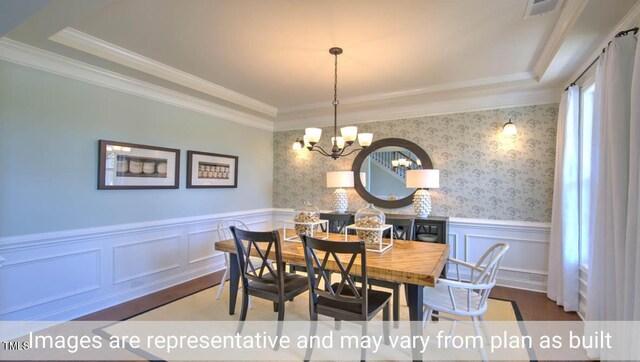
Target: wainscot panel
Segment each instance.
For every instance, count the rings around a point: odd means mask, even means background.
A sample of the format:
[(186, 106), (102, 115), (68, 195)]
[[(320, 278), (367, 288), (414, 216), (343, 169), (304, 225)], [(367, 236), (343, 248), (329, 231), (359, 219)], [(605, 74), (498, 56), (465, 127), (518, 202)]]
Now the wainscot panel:
[(259, 209), (254, 210), (104, 227), (0, 238), (0, 260), (4, 260), (0, 268), (0, 284), (3, 297), (0, 303), (0, 320), (70, 320), (225, 268), (223, 253), (214, 251), (213, 244), (217, 239), (216, 225), (220, 219), (231, 218), (242, 220), (251, 228), (257, 230), (268, 230), (272, 224), (272, 209)]

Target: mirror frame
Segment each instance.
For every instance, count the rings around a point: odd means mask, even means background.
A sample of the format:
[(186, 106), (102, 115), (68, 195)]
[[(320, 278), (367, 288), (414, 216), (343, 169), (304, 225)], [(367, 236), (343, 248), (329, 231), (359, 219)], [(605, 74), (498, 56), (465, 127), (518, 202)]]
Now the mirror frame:
[[(384, 147), (402, 147), (409, 150), (421, 160), (423, 169), (433, 169), (432, 162), (428, 154), (421, 147), (414, 143), (405, 139), (395, 138), (386, 138), (374, 142), (367, 148), (359, 152), (353, 161), (352, 168), (354, 175), (360, 175), (361, 166), (368, 156), (372, 153)], [(357, 192), (364, 200), (377, 206), (390, 209), (399, 208), (410, 205), (413, 201), (414, 192), (404, 198), (396, 200), (384, 200), (377, 198), (368, 192), (363, 185), (359, 176), (354, 177), (354, 185)]]

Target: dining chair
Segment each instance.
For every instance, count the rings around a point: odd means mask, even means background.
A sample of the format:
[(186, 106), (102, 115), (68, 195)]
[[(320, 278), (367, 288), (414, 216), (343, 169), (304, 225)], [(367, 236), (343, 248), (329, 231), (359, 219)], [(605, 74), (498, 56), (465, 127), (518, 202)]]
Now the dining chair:
[[(391, 218), (387, 217), (385, 223), (388, 225), (393, 225), (394, 239), (412, 240), (414, 223), (414, 218)], [(399, 328), (400, 310), (400, 290), (401, 284), (377, 279), (370, 279), (370, 285), (391, 289), (393, 296), (393, 312), (394, 328)], [(385, 237), (390, 237), (388, 233)]]
[[(346, 228), (349, 224), (353, 223), (353, 214), (321, 213), (319, 218), (322, 220), (328, 220), (328, 227), (330, 233), (334, 233), (343, 234)], [(290, 264), (289, 267), (289, 272), (294, 273), (298, 271), (306, 272), (306, 267), (298, 265)], [(320, 224), (321, 232), (326, 232), (325, 224)]]
[[(389, 344), (389, 301), (392, 294), (384, 291), (367, 289), (368, 283), (366, 264), (366, 248), (364, 242), (343, 242), (323, 240), (303, 235), (302, 236), (305, 260), (307, 270), (316, 270), (318, 273), (308, 273), (308, 287), (310, 292), (309, 305), (310, 321), (317, 321), (319, 314), (331, 317), (337, 321), (359, 321), (366, 322), (372, 320), (382, 309), (383, 315), (383, 331), (385, 344)], [(360, 270), (356, 272), (360, 276), (360, 287), (355, 286), (357, 282), (353, 272), (354, 262), (360, 256)], [(332, 283), (328, 267), (329, 260), (336, 264), (332, 267), (332, 271), (340, 276), (340, 282)], [(367, 334), (367, 324), (363, 322), (362, 329), (363, 336)], [(309, 360), (311, 350), (307, 350), (305, 360)], [(317, 326), (312, 322), (312, 329)], [(316, 335), (313, 329), (310, 334)], [(323, 280), (324, 286), (320, 287)]]
[[(231, 226), (234, 226), (239, 229), (244, 230), (249, 230), (246, 224), (239, 220), (228, 219), (226, 220), (220, 220), (217, 225), (218, 241), (234, 239), (230, 229)], [(230, 272), (230, 264), (229, 253), (224, 253), (225, 261), (225, 266), (226, 268), (221, 281), (216, 297), (216, 299), (220, 299), (221, 296), (225, 287), (225, 282), (228, 280)], [(252, 257), (252, 261), (254, 266), (259, 267), (261, 266), (261, 260), (258, 258)], [(252, 301), (250, 297), (249, 302), (249, 308), (252, 309)], [(271, 263), (270, 259), (268, 262)]]
[[(307, 277), (284, 272), (284, 264), (282, 259), (280, 237), (277, 231), (264, 232), (246, 231), (231, 225), (230, 229), (234, 239), (242, 283), (243, 298), (240, 316), (240, 321), (246, 321), (249, 297), (253, 296), (274, 302), (274, 311), (278, 312), (278, 321), (283, 321), (285, 313), (285, 301), (290, 300), (308, 290)], [(253, 264), (251, 253), (255, 252), (262, 263), (259, 267)], [(272, 258), (275, 254), (275, 262), (269, 262), (268, 258)]]
[(395, 239), (410, 240), (414, 240), (414, 218), (397, 218), (387, 217), (385, 223), (389, 225), (393, 225), (394, 240)]
[[(353, 215), (351, 214), (322, 213), (321, 212), (320, 219), (324, 220), (328, 220), (329, 232), (332, 233), (336, 233), (340, 234), (344, 233), (344, 228), (353, 222)], [(324, 233), (325, 232), (325, 228), (324, 224), (319, 225)]]
[[(474, 265), (457, 259), (449, 258), (447, 261), (455, 265), (456, 273), (455, 279), (440, 278), (434, 288), (425, 288), (423, 297), (424, 311), (423, 328), (426, 324), (434, 311), (442, 312), (461, 317), (471, 317), (476, 335), (480, 337), (479, 321), (483, 321), (483, 315), (487, 308), (487, 300), (491, 290), (496, 283), (497, 274), (502, 260), (509, 247), (507, 243), (496, 243), (489, 248)], [(461, 267), (466, 277), (463, 281), (461, 273)], [(444, 318), (441, 314), (438, 318)]]

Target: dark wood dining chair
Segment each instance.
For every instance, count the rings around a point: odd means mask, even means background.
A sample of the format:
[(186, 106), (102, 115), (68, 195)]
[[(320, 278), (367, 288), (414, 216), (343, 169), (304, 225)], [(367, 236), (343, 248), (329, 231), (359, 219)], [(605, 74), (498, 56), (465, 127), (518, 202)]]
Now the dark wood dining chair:
[[(385, 223), (385, 224), (393, 226), (394, 239), (412, 240), (414, 224), (414, 218), (393, 218), (387, 217)], [(392, 290), (393, 296), (393, 313), (394, 327), (399, 328), (400, 310), (400, 290), (401, 284), (377, 279), (370, 279), (370, 285), (386, 288)], [(383, 236), (388, 239), (390, 236), (390, 231)]]
[[(278, 231), (260, 232), (241, 230), (232, 225), (230, 229), (235, 241), (236, 252), (241, 274), (243, 297), (240, 318), (241, 322), (246, 320), (249, 301), (249, 296), (265, 299), (274, 302), (274, 310), (278, 312), (278, 321), (283, 321), (285, 313), (285, 301), (290, 300), (309, 289), (306, 276), (285, 273), (282, 259), (280, 239)], [(252, 261), (256, 257), (261, 260), (262, 264), (256, 267)], [(253, 250), (258, 256), (250, 256)], [(243, 327), (241, 323), (239, 330)]]
[(395, 239), (410, 240), (414, 240), (414, 218), (395, 218), (387, 217), (385, 223), (389, 225), (393, 225), (394, 240)]
[[(303, 235), (304, 254), (307, 270), (317, 270), (317, 273), (308, 273), (308, 287), (310, 291), (309, 306), (310, 317), (311, 321), (317, 321), (319, 314), (331, 317), (338, 321), (357, 321), (366, 322), (372, 320), (382, 309), (383, 313), (383, 331), (385, 344), (389, 344), (389, 322), (390, 318), (389, 303), (392, 293), (369, 289), (366, 266), (366, 248), (364, 242), (342, 242), (323, 240)], [(356, 286), (357, 281), (352, 271), (355, 261), (359, 256), (361, 261), (359, 275), (360, 287)], [(340, 275), (340, 282), (332, 283), (328, 267), (329, 261), (335, 262), (332, 272)], [(366, 323), (362, 323), (362, 334), (367, 335)], [(309, 360), (311, 350), (307, 350), (305, 360)], [(321, 251), (322, 261), (317, 252), (317, 251)], [(347, 262), (345, 266), (340, 256)], [(320, 287), (323, 280), (324, 286)]]
[[(320, 217), (321, 220), (328, 220), (328, 227), (330, 233), (336, 233), (340, 234), (344, 233), (344, 229), (350, 224), (353, 223), (353, 214), (322, 213), (321, 212)], [(306, 267), (299, 265), (289, 264), (289, 272), (294, 273), (298, 271), (306, 272)], [(321, 232), (326, 232), (325, 225), (320, 223)]]
[[(353, 222), (353, 214), (323, 213), (320, 214), (320, 219), (324, 220), (328, 220), (329, 230), (330, 233), (340, 233), (338, 234), (344, 233), (344, 228)], [(321, 228), (325, 233), (324, 224), (320, 224)]]

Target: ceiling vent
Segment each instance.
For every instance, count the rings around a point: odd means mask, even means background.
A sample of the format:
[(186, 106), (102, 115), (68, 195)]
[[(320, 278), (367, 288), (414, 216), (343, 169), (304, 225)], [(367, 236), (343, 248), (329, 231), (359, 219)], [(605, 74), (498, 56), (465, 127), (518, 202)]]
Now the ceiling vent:
[(525, 19), (557, 11), (560, 7), (562, 0), (529, 0), (527, 6), (525, 13), (524, 18)]

